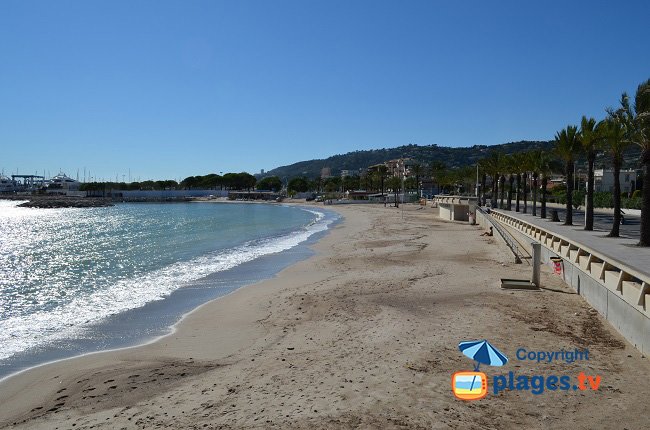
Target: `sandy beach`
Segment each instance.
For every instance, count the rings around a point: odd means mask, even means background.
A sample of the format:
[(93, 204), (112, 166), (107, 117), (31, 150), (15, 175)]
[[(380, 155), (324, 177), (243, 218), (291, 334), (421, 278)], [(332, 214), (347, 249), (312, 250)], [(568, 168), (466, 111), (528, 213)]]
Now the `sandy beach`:
[[(480, 236), (480, 227), (438, 220), (435, 208), (410, 206), (399, 209), (362, 205), (329, 207), (343, 214), (343, 221), (313, 247), (317, 254), (282, 271), (275, 278), (253, 285), (201, 306), (181, 320), (173, 333), (145, 346), (84, 356), (37, 367), (0, 383), (0, 428), (78, 429), (163, 428), (208, 429), (286, 428), (297, 429), (334, 428), (428, 429), (433, 428), (620, 428), (637, 429), (647, 427), (647, 401), (650, 389), (645, 379), (650, 373), (648, 361), (556, 276), (546, 269), (542, 272), (542, 292), (500, 290), (498, 278), (529, 277), (530, 266), (514, 264), (507, 248), (495, 238)], [(471, 370), (474, 364), (457, 349), (460, 340), (487, 339), (511, 359), (504, 368), (481, 367), (487, 375), (577, 375), (581, 372), (601, 377), (599, 390), (550, 390), (535, 395), (529, 390), (506, 390), (471, 403), (455, 399), (451, 390), (451, 375), (458, 370)], [(536, 351), (589, 349), (589, 361), (547, 363), (517, 359), (517, 350)]]

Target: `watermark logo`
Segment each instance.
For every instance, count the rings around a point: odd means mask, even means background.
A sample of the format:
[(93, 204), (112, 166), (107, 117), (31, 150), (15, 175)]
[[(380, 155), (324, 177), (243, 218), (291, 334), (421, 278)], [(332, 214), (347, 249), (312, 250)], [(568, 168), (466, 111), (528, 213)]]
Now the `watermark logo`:
[(464, 400), (478, 400), (483, 398), (487, 395), (488, 389), (488, 379), (486, 374), (479, 371), (481, 364), (493, 366), (502, 366), (507, 363), (508, 359), (505, 355), (493, 346), (486, 340), (476, 340), (474, 341), (465, 341), (459, 343), (459, 349), (465, 355), (476, 362), (475, 367), (473, 371), (463, 371), (457, 372), (452, 375), (452, 391), (457, 398)]
[[(494, 375), (490, 384), (487, 374), (480, 371), (480, 364), (492, 366), (503, 366), (508, 362), (508, 358), (486, 340), (459, 342), (459, 349), (463, 354), (476, 362), (475, 366), (473, 371), (461, 371), (453, 373), (451, 383), (454, 396), (463, 400), (478, 400), (487, 396), (491, 385), (494, 396), (506, 390), (528, 391), (535, 395), (541, 394), (547, 391), (583, 391), (588, 390), (597, 391), (601, 384), (602, 379), (600, 375), (588, 375), (581, 371), (578, 375), (517, 375), (512, 370), (505, 375)], [(533, 361), (540, 365), (562, 362), (568, 364), (576, 362), (589, 360), (589, 350), (585, 349), (581, 350), (537, 351), (518, 348), (515, 355), (518, 361)]]

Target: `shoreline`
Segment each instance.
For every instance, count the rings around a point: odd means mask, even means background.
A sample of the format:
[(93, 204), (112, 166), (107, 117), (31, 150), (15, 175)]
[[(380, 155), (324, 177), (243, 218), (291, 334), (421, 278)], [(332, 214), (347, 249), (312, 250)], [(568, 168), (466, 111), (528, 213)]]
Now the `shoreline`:
[[(582, 416), (584, 428), (621, 426), (620, 406), (625, 405), (625, 422), (632, 429), (644, 425), (644, 406), (634, 399), (650, 395), (650, 388), (634, 385), (639, 375), (650, 372), (649, 363), (547, 269), (542, 274), (545, 290), (538, 293), (498, 290), (497, 277), (521, 275), (522, 266), (510, 263), (507, 249), (491, 238), (479, 237), (479, 228), (435, 219), (435, 209), (407, 206), (403, 212), (381, 207), (335, 207), (344, 219), (312, 247), (316, 255), (288, 267), (275, 276), (207, 303), (185, 316), (174, 333), (145, 346), (86, 356), (42, 366), (0, 383), (0, 425), (21, 428), (100, 428), (128, 427), (165, 428), (426, 428), (485, 427), (514, 428), (575, 427), (564, 419), (566, 409)], [(476, 403), (454, 400), (449, 386), (450, 374), (474, 366), (456, 349), (459, 340), (488, 339), (512, 360), (505, 369), (485, 368), (487, 374), (515, 372), (523, 374), (576, 374), (581, 371), (603, 376), (601, 392), (534, 394), (509, 390)], [(589, 347), (590, 362), (542, 364), (515, 360), (515, 351), (521, 347), (545, 352), (575, 347)]]
[[(162, 341), (166, 338), (175, 334), (185, 319), (193, 313), (199, 311), (201, 308), (219, 300), (224, 299), (240, 290), (262, 283), (278, 275), (284, 268), (270, 277), (248, 284), (237, 287), (227, 293), (204, 302), (182, 314), (177, 321), (165, 328), (166, 332), (149, 339), (144, 339), (136, 344), (132, 345), (86, 352), (71, 356), (41, 363), (15, 372), (2, 377), (0, 377), (0, 386), (7, 381), (24, 373), (46, 366), (53, 365), (94, 355), (108, 353), (117, 353), (128, 350), (143, 347)], [(310, 257), (306, 257), (297, 261), (299, 262)], [(290, 267), (294, 262), (285, 267)], [(135, 309), (131, 311), (137, 311), (140, 309)], [(302, 246), (303, 244), (297, 245)]]
[[(283, 251), (264, 255), (224, 271), (216, 272), (176, 289), (163, 299), (149, 302), (141, 307), (135, 308), (109, 316), (105, 319), (86, 328), (84, 336), (77, 338), (64, 338), (49, 344), (37, 347), (33, 350), (20, 352), (16, 356), (5, 359), (0, 367), (0, 384), (14, 376), (42, 366), (89, 355), (122, 350), (147, 345), (174, 333), (178, 324), (189, 314), (203, 305), (231, 294), (239, 289), (270, 279), (286, 268), (313, 255), (311, 246), (327, 234), (340, 220), (334, 212), (321, 208), (316, 208), (330, 220), (326, 229), (311, 235), (302, 243)], [(135, 322), (139, 328), (137, 333), (129, 332), (128, 322)], [(287, 205), (310, 211), (310, 206), (302, 204)], [(246, 275), (255, 272), (254, 276)]]

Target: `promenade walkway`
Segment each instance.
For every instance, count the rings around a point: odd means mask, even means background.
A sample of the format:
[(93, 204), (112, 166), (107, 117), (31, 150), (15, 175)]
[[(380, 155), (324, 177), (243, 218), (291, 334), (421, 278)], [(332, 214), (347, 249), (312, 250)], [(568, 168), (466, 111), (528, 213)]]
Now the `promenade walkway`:
[(549, 210), (549, 218), (545, 219), (529, 214), (518, 213), (514, 211), (498, 210), (492, 211), (510, 216), (545, 230), (569, 240), (580, 244), (618, 263), (622, 266), (626, 266), (638, 272), (650, 277), (650, 248), (636, 247), (638, 239), (628, 238), (607, 238), (608, 230), (585, 231), (582, 225), (565, 226), (560, 222), (551, 222)]

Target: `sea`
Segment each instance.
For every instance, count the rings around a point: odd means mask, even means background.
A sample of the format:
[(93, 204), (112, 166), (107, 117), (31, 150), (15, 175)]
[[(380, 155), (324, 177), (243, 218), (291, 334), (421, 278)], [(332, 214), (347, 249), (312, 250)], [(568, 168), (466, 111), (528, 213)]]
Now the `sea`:
[(339, 219), (337, 214), (320, 208), (270, 204), (192, 202), (184, 203), (122, 203), (107, 208), (80, 208), (42, 209), (16, 207), (20, 201), (0, 200), (0, 378), (39, 364), (91, 352), (137, 345), (169, 333), (172, 325), (197, 306), (242, 287), (271, 277), (284, 268), (311, 255), (310, 245), (323, 235)]

